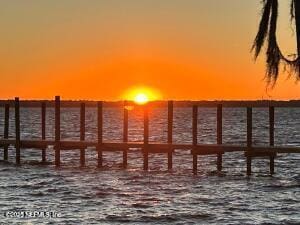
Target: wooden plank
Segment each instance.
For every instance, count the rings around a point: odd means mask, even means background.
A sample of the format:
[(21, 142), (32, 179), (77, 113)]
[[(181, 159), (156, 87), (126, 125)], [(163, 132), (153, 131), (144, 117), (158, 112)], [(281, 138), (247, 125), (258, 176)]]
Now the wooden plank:
[(128, 163), (127, 162), (128, 148), (124, 148), (122, 151), (123, 153), (123, 168), (126, 168)]
[[(81, 103), (80, 110), (80, 141), (84, 141), (85, 139), (85, 103)], [(80, 151), (80, 163), (81, 167), (84, 167), (85, 165), (85, 148), (81, 148)]]
[[(154, 145), (155, 146), (151, 145), (148, 145), (148, 153), (166, 153), (171, 154), (175, 151), (169, 146), (165, 147), (158, 147)], [(171, 169), (170, 167), (169, 169)]]
[[(268, 108), (270, 105), (275, 107), (288, 108), (296, 108), (300, 107), (300, 100), (280, 101), (272, 101), (264, 100), (262, 101), (176, 101), (176, 106), (189, 108), (193, 105), (198, 105), (198, 107), (213, 108), (217, 107), (218, 103), (223, 105), (223, 107), (238, 108), (252, 107), (255, 108)], [(71, 108), (79, 108), (81, 101), (74, 101), (61, 101), (61, 106)], [(25, 101), (20, 103), (22, 107), (40, 107), (40, 101)], [(122, 103), (118, 102), (106, 101), (105, 104), (109, 107), (118, 107), (122, 106)], [(97, 108), (97, 102), (93, 101), (85, 101), (87, 107), (92, 107)], [(156, 107), (160, 107), (164, 105), (164, 101), (152, 102), (150, 106)], [(48, 106), (54, 108), (55, 102), (50, 100), (46, 102)], [(7, 100), (0, 100), (0, 107), (7, 103)], [(130, 101), (129, 104), (133, 104)]]
[(0, 146), (3, 147), (6, 145), (9, 145), (7, 146), (11, 145), (15, 145), (16, 140), (14, 137), (13, 139), (11, 138), (7, 139), (0, 139)]
[(197, 157), (198, 159), (197, 155), (198, 154), (193, 154), (193, 174), (196, 175), (197, 173), (197, 165), (198, 163), (197, 160), (198, 162)]
[(300, 147), (283, 147), (277, 146), (273, 148), (276, 152), (277, 153), (281, 153), (298, 154), (300, 153)]
[(275, 171), (275, 156), (271, 156), (270, 159), (270, 174), (273, 175)]
[[(42, 132), (42, 140), (45, 140), (46, 138), (46, 102), (42, 102), (41, 107), (41, 124), (42, 128), (41, 126)], [(46, 162), (46, 148), (48, 147), (46, 147), (42, 149), (42, 162)]]
[(149, 123), (148, 106), (146, 105), (145, 104), (143, 109), (144, 113), (144, 138), (143, 157), (144, 160), (142, 161), (144, 162), (143, 165), (144, 170), (148, 170), (148, 153), (149, 135)]
[[(190, 150), (194, 147), (195, 149), (200, 148), (207, 148), (211, 149), (216, 148), (222, 150), (224, 150), (230, 152), (241, 151), (245, 151), (246, 147), (246, 146), (226, 145), (203, 144), (199, 144), (195, 146), (191, 144), (179, 144), (175, 143), (171, 144), (165, 143), (158, 143), (152, 142), (148, 144), (149, 149), (150, 148), (166, 148), (164, 149), (170, 148), (173, 150), (175, 149)], [(141, 148), (144, 146), (144, 142), (129, 142), (125, 143), (117, 142), (104, 142), (103, 145), (104, 148), (110, 147), (121, 148), (126, 148), (124, 147), (131, 148)], [(97, 144), (92, 142), (91, 141), (90, 146), (95, 145)]]
[(120, 147), (105, 147), (105, 145), (103, 145), (102, 151), (105, 152), (121, 152), (125, 153), (123, 152), (128, 149), (127, 147), (123, 147), (121, 144)]
[(269, 109), (269, 138), (270, 146), (274, 146), (274, 126), (275, 114), (274, 110), (275, 111), (273, 106), (270, 106)]
[(145, 145), (144, 144), (143, 142), (129, 142), (125, 143), (119, 142), (103, 142), (103, 143), (99, 145), (98, 142), (99, 141), (84, 141), (66, 140), (62, 140), (61, 142), (60, 140), (61, 148), (62, 149), (66, 148), (71, 149), (77, 149), (90, 147), (94, 147), (101, 148), (101, 151), (105, 151), (105, 149), (113, 148), (118, 149), (120, 149), (120, 151), (125, 148), (141, 148)]
[[(250, 151), (252, 146), (252, 109), (253, 108), (249, 107), (247, 109), (247, 148), (248, 146), (247, 151)], [(250, 176), (251, 174), (251, 164), (252, 159), (250, 155), (251, 154), (247, 154), (247, 160), (246, 158), (247, 164), (247, 175)]]
[(168, 143), (172, 143), (173, 141), (173, 101), (168, 101), (168, 139), (167, 137)]
[(223, 145), (200, 144), (202, 145), (198, 145), (193, 149), (197, 150), (202, 151), (200, 150), (214, 151), (214, 150), (222, 152), (244, 152), (246, 150), (246, 146), (230, 145), (221, 144)]
[[(4, 139), (8, 139), (9, 137), (9, 110), (10, 112), (9, 107), (10, 107), (9, 104), (5, 104), (5, 113), (4, 118), (5, 116), (4, 123)], [(3, 148), (4, 146), (4, 151), (3, 158), (4, 160), (8, 160), (8, 145), (4, 145)]]
[(252, 108), (248, 107), (247, 110), (247, 147), (251, 147), (252, 145)]
[[(167, 152), (169, 148), (173, 150), (175, 149), (190, 150), (194, 149), (195, 153), (198, 151), (213, 151), (236, 152), (245, 152), (248, 146), (224, 145), (214, 145), (206, 144), (198, 145), (193, 148), (193, 145), (186, 145), (174, 144), (170, 145), (166, 143), (165, 144), (157, 143), (149, 143), (148, 148), (150, 152), (152, 148), (153, 149), (162, 149), (161, 152)], [(251, 152), (265, 152), (265, 154), (279, 153), (300, 154), (300, 147), (295, 147), (273, 146), (275, 147), (267, 146), (251, 146)], [(103, 151), (121, 151), (125, 148), (141, 148), (144, 146), (143, 142), (130, 142), (126, 143), (118, 142), (106, 142), (102, 144), (103, 148)], [(64, 140), (60, 142), (61, 144), (61, 150), (73, 150), (82, 148), (93, 147), (98, 147), (97, 142), (93, 141), (70, 141)], [(35, 148), (40, 149), (55, 144), (55, 141), (51, 140), (21, 140), (21, 147), (28, 148)], [(0, 139), (0, 145), (15, 145), (15, 139)], [(177, 147), (175, 146), (183, 146), (184, 148)]]
[[(270, 106), (269, 109), (269, 138), (270, 146), (274, 146), (274, 125), (275, 115), (275, 111), (274, 106)], [(270, 174), (273, 175), (275, 170), (275, 158), (276, 154), (271, 156), (270, 157)]]
[[(217, 107), (217, 144), (220, 145), (222, 144), (222, 121), (223, 123), (222, 114), (222, 106), (220, 103)], [(224, 154), (224, 152), (217, 154), (217, 170), (220, 171), (222, 170), (222, 154)]]
[(21, 148), (39, 149), (43, 151), (43, 150), (47, 148), (48, 145), (46, 141), (44, 142), (40, 140), (35, 140), (37, 141), (32, 140), (28, 141), (24, 140), (21, 140), (20, 143)]
[[(198, 144), (196, 147), (191, 144), (178, 144), (158, 143), (152, 142), (147, 145), (149, 149), (153, 148), (167, 149), (172, 149), (172, 152), (174, 149), (189, 150), (194, 149), (199, 151), (204, 150), (209, 151), (213, 150), (217, 150), (227, 152), (243, 152), (248, 149), (247, 146), (231, 145), (221, 144), (223, 145), (211, 144)], [(300, 154), (300, 147), (288, 146), (252, 146), (250, 151), (272, 151), (278, 153), (291, 153)], [(143, 142), (105, 142), (101, 145), (104, 151), (109, 148), (117, 150), (107, 150), (110, 151), (121, 151), (125, 148), (141, 148), (145, 145)], [(98, 147), (98, 141), (84, 141), (64, 140), (60, 140), (61, 150), (65, 149), (77, 149), (91, 147)], [(21, 140), (21, 144), (29, 148), (41, 148), (55, 145), (55, 140)], [(15, 139), (0, 139), (0, 145), (15, 145)]]
[(193, 105), (192, 110), (192, 136), (193, 142), (192, 140), (193, 145), (193, 149), (191, 153), (192, 153), (193, 157), (193, 174), (196, 175), (197, 173), (198, 159), (197, 154), (193, 154), (193, 150), (194, 150), (197, 144), (198, 126), (198, 107), (197, 105)]
[(103, 137), (103, 103), (102, 101), (98, 101), (97, 103), (98, 117), (97, 115), (98, 133), (98, 145), (97, 149), (98, 155), (98, 166), (99, 168), (102, 167), (103, 163), (103, 155), (102, 151)]
[(60, 141), (61, 137), (60, 124), (60, 96), (56, 96), (55, 99), (55, 163), (56, 167), (59, 167), (60, 165)]
[(67, 149), (65, 148), (72, 149), (77, 149), (77, 150), (82, 148), (93, 147), (98, 147), (98, 142), (96, 141), (83, 141), (67, 140), (62, 140), (61, 139), (60, 144), (61, 149)]
[(220, 145), (222, 144), (222, 106), (220, 103), (217, 107), (217, 144)]
[(20, 150), (20, 110), (19, 99), (17, 96), (15, 99), (15, 132), (16, 140), (15, 144), (16, 154), (16, 164), (19, 165), (20, 165), (21, 161)]
[(123, 142), (128, 142), (128, 114), (127, 101), (124, 101), (123, 114)]
[(198, 106), (194, 105), (193, 108), (192, 123), (192, 131), (193, 145), (197, 145), (197, 137), (198, 121)]
[[(128, 114), (127, 101), (124, 101), (123, 116), (124, 117), (123, 120), (123, 142), (128, 142)], [(127, 166), (127, 160), (128, 152), (128, 148), (124, 148), (123, 151), (123, 168), (126, 168)]]
[[(173, 140), (173, 101), (168, 101), (168, 143), (171, 144), (172, 144)], [(168, 170), (171, 170), (173, 166), (173, 149), (171, 148), (166, 149), (168, 150)]]
[(276, 151), (272, 151), (268, 150), (264, 151), (258, 151), (252, 150), (250, 151), (246, 151), (245, 154), (246, 157), (254, 158), (255, 157), (275, 157), (276, 155)]
[(252, 149), (254, 151), (260, 151), (267, 152), (269, 151), (279, 153), (300, 153), (300, 147), (286, 146), (252, 146), (251, 150)]
[(228, 145), (222, 144), (223, 145), (212, 144), (199, 144), (195, 146), (194, 146), (193, 150), (201, 152), (202, 151), (212, 151), (229, 152), (233, 152), (240, 151), (244, 152), (247, 148), (246, 146), (230, 145)]
[(251, 169), (252, 171), (251, 165), (252, 167), (252, 161), (251, 157), (246, 157), (247, 165), (247, 176), (250, 176), (252, 172)]
[(209, 149), (211, 150), (203, 149), (192, 149), (191, 152), (191, 154), (196, 155), (220, 155), (224, 154), (224, 151), (217, 149)]
[(149, 144), (149, 114), (148, 110), (149, 112), (147, 105), (145, 105), (144, 108), (144, 144), (147, 145)]
[[(239, 145), (221, 144), (223, 145), (211, 144), (199, 144), (195, 146), (191, 144), (178, 144), (174, 143), (171, 145), (173, 149), (176, 149), (189, 150), (193, 148), (198, 149), (204, 148), (207, 149), (218, 149), (222, 150), (226, 152), (243, 152), (249, 148), (247, 146)], [(253, 146), (249, 149), (251, 150), (274, 150), (278, 153), (300, 153), (300, 147), (292, 146)], [(141, 144), (137, 142), (127, 142), (129, 143), (125, 144), (132, 148), (138, 148)], [(163, 147), (164, 147), (169, 144), (159, 143), (149, 143), (150, 146)], [(109, 145), (114, 145), (117, 143), (106, 143)]]

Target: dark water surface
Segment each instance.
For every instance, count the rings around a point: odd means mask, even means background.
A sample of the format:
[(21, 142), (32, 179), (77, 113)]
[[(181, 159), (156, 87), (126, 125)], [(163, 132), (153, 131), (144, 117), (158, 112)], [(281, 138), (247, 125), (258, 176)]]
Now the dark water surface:
[[(142, 168), (143, 164), (141, 151), (131, 149), (128, 156), (128, 169), (122, 169), (122, 153), (104, 153), (104, 169), (96, 169), (97, 158), (95, 149), (86, 150), (86, 168), (79, 169), (79, 151), (65, 151), (61, 153), (62, 169), (57, 169), (52, 165), (40, 165), (41, 158), (40, 151), (30, 149), (22, 151), (22, 166), (18, 167), (14, 165), (15, 150), (11, 147), (9, 153), (9, 162), (0, 161), (0, 224), (171, 224), (300, 224), (300, 154), (281, 154), (276, 158), (275, 167), (276, 174), (272, 177), (268, 175), (269, 169), (268, 160), (256, 159), (253, 163), (253, 175), (250, 179), (245, 175), (246, 163), (242, 153), (228, 153), (224, 155), (223, 166), (223, 173), (217, 173), (215, 163), (216, 157), (199, 157), (199, 172), (197, 176), (192, 175), (192, 158), (189, 151), (177, 150), (174, 155), (173, 170), (167, 173), (167, 155), (150, 155), (149, 162), (150, 172), (143, 172)], [(275, 110), (275, 145), (283, 145), (300, 146), (300, 108), (283, 108)], [(246, 144), (246, 110), (242, 108), (225, 108), (223, 126), (224, 143), (235, 144)], [(191, 108), (174, 108), (174, 142), (191, 143)], [(199, 131), (198, 142), (203, 143), (216, 143), (216, 109), (199, 109)], [(21, 120), (22, 138), (37, 138), (41, 137), (40, 108), (23, 108), (21, 112)], [(109, 108), (104, 110), (104, 140), (122, 140), (122, 109)], [(167, 111), (163, 107), (150, 111), (150, 140), (166, 142), (167, 137)], [(258, 145), (268, 145), (268, 109), (254, 109), (253, 122), (253, 142)], [(79, 139), (79, 110), (62, 108), (62, 139)], [(143, 137), (142, 111), (132, 110), (129, 114), (129, 141), (141, 141)], [(54, 211), (59, 213), (60, 218), (8, 218), (3, 215), (9, 211)], [(96, 123), (96, 109), (88, 108), (86, 115), (88, 140), (96, 139), (97, 130)], [(54, 109), (47, 109), (47, 138), (54, 138)], [(0, 138), (3, 133), (3, 109), (0, 109)], [(13, 111), (11, 111), (10, 136), (14, 135)], [(51, 148), (46, 154), (49, 161), (53, 161), (54, 156)], [(0, 157), (3, 158), (3, 151), (0, 150)]]

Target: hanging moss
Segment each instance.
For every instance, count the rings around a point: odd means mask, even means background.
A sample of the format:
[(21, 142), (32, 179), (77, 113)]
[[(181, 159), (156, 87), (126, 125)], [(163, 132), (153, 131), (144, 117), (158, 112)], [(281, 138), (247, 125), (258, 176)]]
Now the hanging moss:
[[(266, 55), (266, 78), (268, 83), (274, 86), (277, 80), (280, 70), (280, 66), (283, 65), (285, 69), (289, 70), (290, 74), (295, 76), (298, 81), (300, 78), (300, 59), (299, 54), (300, 50), (299, 42), (298, 44), (298, 53), (297, 57), (293, 60), (289, 59), (283, 55), (278, 44), (276, 34), (277, 29), (278, 9), (278, 0), (262, 0), (263, 7), (262, 12), (262, 17), (259, 26), (258, 32), (255, 39), (252, 47), (252, 51), (254, 51), (255, 60), (259, 55), (265, 42), (267, 46)], [(291, 7), (290, 11), (291, 17), (291, 21), (296, 20), (297, 40), (299, 41), (300, 27), (297, 25), (300, 20), (300, 15), (299, 6), (295, 7), (297, 0), (291, 0)]]

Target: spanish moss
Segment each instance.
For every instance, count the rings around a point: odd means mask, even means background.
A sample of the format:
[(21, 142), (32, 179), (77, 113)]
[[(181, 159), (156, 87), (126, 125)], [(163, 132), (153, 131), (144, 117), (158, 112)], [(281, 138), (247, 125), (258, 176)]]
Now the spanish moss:
[[(263, 4), (262, 15), (257, 34), (252, 47), (252, 51), (254, 51), (255, 60), (261, 52), (262, 48), (265, 44), (267, 45), (266, 52), (266, 79), (268, 84), (275, 85), (279, 75), (280, 71), (280, 66), (282, 65), (289, 70), (291, 74), (295, 75), (296, 79), (299, 80), (300, 78), (300, 59), (299, 55), (300, 49), (299, 42), (297, 48), (297, 55), (294, 60), (289, 59), (283, 55), (278, 44), (277, 39), (276, 33), (277, 29), (278, 11), (278, 0), (263, 0), (262, 3)], [(291, 20), (292, 21), (296, 20), (297, 41), (299, 41), (300, 27), (297, 25), (300, 19), (300, 15), (299, 6), (296, 7), (296, 0), (291, 0), (290, 10)]]

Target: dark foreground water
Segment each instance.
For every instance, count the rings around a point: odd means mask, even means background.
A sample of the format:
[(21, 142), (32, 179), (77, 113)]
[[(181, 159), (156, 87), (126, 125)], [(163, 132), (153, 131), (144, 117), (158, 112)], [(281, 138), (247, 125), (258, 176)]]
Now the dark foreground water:
[[(199, 157), (199, 172), (197, 176), (192, 175), (192, 158), (189, 151), (175, 150), (173, 171), (167, 173), (167, 160), (165, 155), (150, 155), (149, 172), (142, 172), (142, 155), (139, 150), (132, 149), (129, 154), (127, 170), (122, 169), (122, 153), (104, 153), (104, 169), (96, 169), (96, 153), (93, 149), (87, 150), (87, 168), (79, 169), (79, 151), (67, 151), (62, 153), (62, 169), (57, 169), (52, 165), (40, 165), (41, 152), (29, 149), (22, 151), (22, 166), (18, 167), (14, 165), (14, 148), (9, 149), (9, 162), (0, 161), (0, 224), (197, 224), (300, 224), (300, 155), (282, 154), (276, 158), (276, 174), (272, 177), (268, 175), (268, 160), (256, 159), (253, 166), (254, 175), (250, 178), (245, 177), (245, 159), (242, 153), (228, 153), (224, 155), (223, 173), (216, 173), (215, 157)], [(275, 140), (276, 145), (285, 145), (300, 146), (300, 109), (276, 109)], [(246, 144), (246, 109), (235, 109), (224, 109), (224, 142), (232, 144)], [(191, 108), (176, 108), (174, 113), (174, 142), (191, 142)], [(198, 139), (200, 143), (215, 143), (216, 117), (216, 109), (199, 109), (199, 135)], [(104, 110), (104, 140), (120, 140), (122, 136), (122, 110), (109, 108)], [(40, 126), (40, 109), (21, 109), (22, 138), (37, 138), (41, 135)], [(62, 109), (62, 139), (79, 139), (79, 109)], [(152, 110), (150, 117), (150, 132), (152, 141), (166, 141), (167, 128), (166, 123), (167, 113), (164, 108)], [(254, 114), (254, 145), (268, 144), (268, 109), (255, 109)], [(142, 141), (142, 112), (133, 109), (130, 113), (129, 141)], [(58, 214), (58, 218), (10, 218), (3, 215), (15, 211), (50, 211)], [(87, 140), (96, 139), (96, 109), (87, 109)], [(53, 138), (54, 116), (53, 109), (47, 109), (47, 138)], [(3, 108), (0, 112), (0, 138), (3, 133)], [(50, 148), (47, 154), (48, 161), (53, 161), (53, 152)], [(11, 118), (10, 134), (13, 138), (14, 122)], [(4, 157), (1, 149), (0, 158)]]

